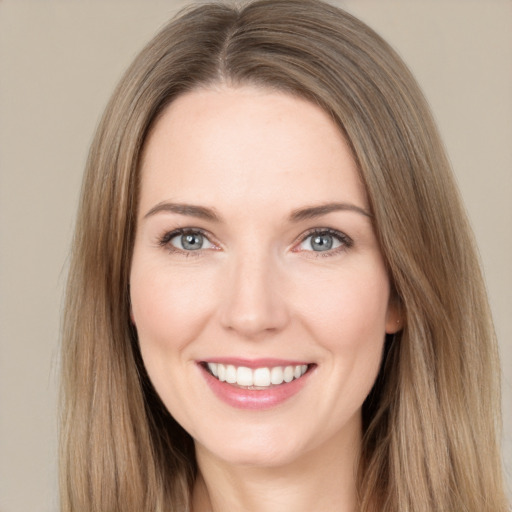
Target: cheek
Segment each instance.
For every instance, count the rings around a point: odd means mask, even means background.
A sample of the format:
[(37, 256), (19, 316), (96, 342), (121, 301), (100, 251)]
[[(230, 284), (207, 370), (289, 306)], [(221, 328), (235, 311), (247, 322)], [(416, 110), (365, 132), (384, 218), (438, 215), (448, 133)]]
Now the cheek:
[[(346, 418), (347, 413), (355, 413), (360, 407), (373, 386), (380, 367), (386, 332), (386, 321), (390, 290), (386, 271), (377, 263), (366, 267), (367, 272), (357, 271), (352, 268), (325, 281), (319, 288), (322, 292), (313, 299), (310, 294), (308, 300), (302, 299), (303, 320), (316, 344), (321, 346), (325, 351), (321, 362), (327, 370), (335, 387), (343, 391), (338, 397), (325, 396), (325, 400), (334, 399), (333, 403), (328, 404), (333, 413), (330, 422), (336, 427), (336, 420)], [(304, 298), (305, 293), (296, 296)]]
[(205, 276), (198, 278), (175, 270), (171, 272), (168, 266), (143, 265), (134, 258), (130, 279), (130, 292), (132, 307), (132, 314), (138, 335), (139, 345), (144, 365), (152, 383), (167, 408), (181, 422), (190, 423), (184, 404), (191, 392), (188, 388), (185, 374), (191, 365), (190, 348), (199, 335), (212, 309), (212, 296), (205, 293)]
[(366, 272), (350, 269), (330, 276), (331, 279), (319, 280), (316, 287), (317, 293), (307, 293), (303, 287), (295, 292), (304, 321), (308, 324), (310, 332), (318, 337), (318, 341), (326, 345), (328, 349), (334, 352), (346, 351), (351, 352), (363, 351), (382, 344), (385, 334), (389, 297), (389, 285), (386, 272), (376, 263)]
[(190, 364), (189, 346), (199, 336), (213, 309), (211, 293), (206, 292), (212, 287), (206, 285), (207, 277), (182, 272), (172, 271), (166, 265), (158, 267), (140, 264), (135, 259), (132, 268), (130, 286), (133, 319), (137, 330), (141, 354), (147, 371), (155, 387), (169, 408), (172, 397), (168, 389), (170, 381), (174, 382), (173, 387), (180, 384), (182, 380), (178, 374), (184, 363)]
[(132, 311), (133, 319), (140, 337), (145, 338), (168, 345), (174, 340), (178, 347), (194, 337), (194, 332), (201, 328), (201, 319), (211, 307), (212, 295), (206, 292), (212, 287), (206, 285), (206, 277), (188, 273), (172, 272), (167, 268), (146, 268), (133, 265), (130, 284)]

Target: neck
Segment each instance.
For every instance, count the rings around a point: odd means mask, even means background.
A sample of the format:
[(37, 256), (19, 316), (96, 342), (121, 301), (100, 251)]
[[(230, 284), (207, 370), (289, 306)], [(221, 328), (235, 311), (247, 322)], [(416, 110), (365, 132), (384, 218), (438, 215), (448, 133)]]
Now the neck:
[(243, 466), (230, 464), (218, 458), (201, 446), (195, 446), (199, 470), (193, 494), (193, 512), (223, 512), (227, 510), (237, 510), (241, 512), (309, 512), (313, 510), (321, 510), (325, 512), (354, 512), (356, 508), (356, 472), (361, 440), (359, 429), (358, 436), (333, 440), (306, 453), (301, 458), (279, 466), (265, 467)]

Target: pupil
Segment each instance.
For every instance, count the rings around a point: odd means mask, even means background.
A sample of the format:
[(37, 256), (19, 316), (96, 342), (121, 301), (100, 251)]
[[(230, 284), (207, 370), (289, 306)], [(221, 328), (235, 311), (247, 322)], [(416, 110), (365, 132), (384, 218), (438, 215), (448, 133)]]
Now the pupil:
[(312, 243), (312, 248), (317, 251), (325, 251), (331, 249), (331, 248), (333, 244), (333, 240), (331, 235), (326, 234), (324, 235), (318, 235), (313, 238)]
[(181, 236), (181, 240), (183, 248), (189, 250), (196, 250), (201, 249), (203, 241), (202, 235), (198, 234), (186, 234)]

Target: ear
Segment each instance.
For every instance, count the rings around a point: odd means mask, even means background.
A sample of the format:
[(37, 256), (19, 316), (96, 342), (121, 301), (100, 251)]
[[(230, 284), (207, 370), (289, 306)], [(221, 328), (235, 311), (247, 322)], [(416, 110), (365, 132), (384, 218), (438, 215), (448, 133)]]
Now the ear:
[(402, 329), (404, 324), (404, 317), (400, 301), (394, 293), (390, 298), (387, 311), (386, 316), (385, 330), (387, 334), (394, 334)]

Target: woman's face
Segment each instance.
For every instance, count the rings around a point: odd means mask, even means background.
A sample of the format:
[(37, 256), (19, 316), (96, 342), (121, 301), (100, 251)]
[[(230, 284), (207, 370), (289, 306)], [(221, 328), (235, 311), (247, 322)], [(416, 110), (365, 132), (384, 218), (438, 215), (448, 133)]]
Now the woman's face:
[(309, 102), (281, 93), (250, 87), (235, 88), (221, 87), (187, 93), (172, 103), (157, 122), (147, 140), (142, 163), (142, 183), (130, 283), (133, 320), (137, 329), (143, 359), (152, 382), (167, 408), (194, 439), (198, 450), (233, 464), (281, 465), (341, 442), (358, 444), (361, 426), (361, 407), (378, 373), (385, 335), (398, 330), (400, 317), (390, 298), (389, 280), (372, 225), (366, 195), (349, 148), (334, 123), (321, 109)]

